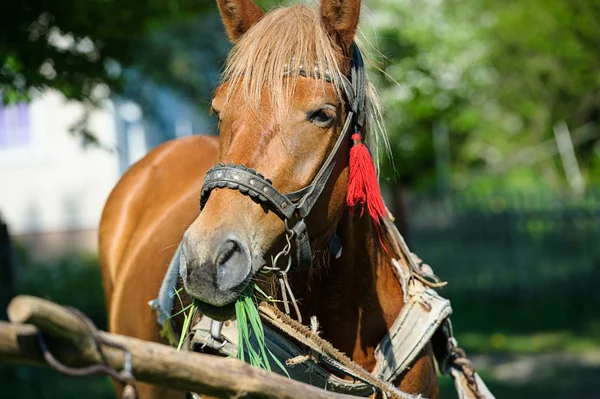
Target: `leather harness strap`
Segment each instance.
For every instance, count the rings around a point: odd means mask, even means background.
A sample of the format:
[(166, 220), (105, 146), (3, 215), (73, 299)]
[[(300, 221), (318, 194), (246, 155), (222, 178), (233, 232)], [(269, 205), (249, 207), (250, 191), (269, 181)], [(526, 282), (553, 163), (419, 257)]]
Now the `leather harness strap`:
[(365, 108), (366, 90), (366, 82), (363, 58), (355, 43), (351, 67), (350, 82), (345, 82), (344, 90), (350, 107), (342, 130), (328, 156), (310, 184), (300, 190), (287, 194), (280, 193), (273, 185), (272, 181), (254, 170), (243, 165), (227, 164), (220, 163), (207, 172), (201, 191), (199, 208), (203, 209), (212, 191), (217, 188), (227, 188), (237, 190), (260, 202), (268, 204), (286, 223), (297, 215), (295, 226), (288, 230), (288, 238), (294, 240), (296, 249), (294, 262), (299, 271), (308, 270), (312, 264), (312, 256), (309, 239), (304, 220), (309, 214), (319, 198), (328, 182), (337, 160), (340, 149), (349, 138), (352, 132), (362, 130), (366, 116)]

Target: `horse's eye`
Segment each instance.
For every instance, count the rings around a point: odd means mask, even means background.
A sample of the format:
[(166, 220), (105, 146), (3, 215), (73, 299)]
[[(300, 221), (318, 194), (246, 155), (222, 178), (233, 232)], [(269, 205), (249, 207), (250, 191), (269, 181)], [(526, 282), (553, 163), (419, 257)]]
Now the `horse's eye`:
[(325, 127), (332, 123), (336, 116), (336, 108), (331, 105), (326, 105), (316, 110), (311, 112), (310, 112), (308, 116), (308, 120), (314, 124), (320, 127)]

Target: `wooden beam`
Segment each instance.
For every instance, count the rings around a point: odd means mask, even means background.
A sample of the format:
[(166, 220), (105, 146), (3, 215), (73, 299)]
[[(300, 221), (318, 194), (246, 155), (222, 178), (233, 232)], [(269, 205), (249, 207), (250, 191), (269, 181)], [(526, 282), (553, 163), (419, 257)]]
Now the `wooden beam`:
[[(104, 339), (123, 345), (129, 349), (132, 355), (133, 371), (136, 380), (180, 390), (195, 392), (221, 398), (240, 398), (305, 399), (350, 399), (355, 397), (330, 392), (251, 366), (236, 359), (219, 357), (191, 352), (181, 352), (169, 346), (100, 331), (99, 335)], [(32, 365), (46, 365), (36, 341), (36, 332), (41, 331), (49, 342), (50, 347), (57, 357), (69, 365), (96, 364), (99, 358), (98, 354), (89, 350), (90, 335), (83, 321), (63, 307), (38, 298), (21, 296), (14, 299), (8, 307), (9, 318), (15, 323), (0, 322), (0, 361)], [(118, 370), (122, 369), (124, 355), (122, 351), (102, 344), (102, 351), (108, 365)]]

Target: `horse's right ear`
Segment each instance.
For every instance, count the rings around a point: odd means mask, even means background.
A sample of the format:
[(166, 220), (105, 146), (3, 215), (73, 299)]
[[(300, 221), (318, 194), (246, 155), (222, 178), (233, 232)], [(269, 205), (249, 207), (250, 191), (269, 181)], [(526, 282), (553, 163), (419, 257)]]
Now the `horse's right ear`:
[(234, 44), (256, 23), (263, 17), (264, 13), (252, 0), (217, 0), (217, 4), (223, 20), (229, 40)]
[(351, 54), (352, 45), (359, 21), (360, 16), (361, 0), (321, 0), (321, 18), (330, 36), (347, 54)]

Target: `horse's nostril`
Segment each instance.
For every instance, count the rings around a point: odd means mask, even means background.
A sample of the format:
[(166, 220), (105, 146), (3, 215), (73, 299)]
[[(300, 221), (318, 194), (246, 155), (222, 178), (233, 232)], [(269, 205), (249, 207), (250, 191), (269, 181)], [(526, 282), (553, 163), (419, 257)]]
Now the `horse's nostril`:
[(223, 266), (238, 252), (240, 252), (240, 248), (239, 244), (235, 241), (229, 240), (222, 245), (219, 252), (216, 262), (217, 267)]
[(236, 240), (229, 239), (220, 245), (215, 259), (216, 273), (216, 280), (217, 286), (220, 290), (224, 291), (233, 289), (245, 283), (251, 271), (251, 260), (248, 248)]

